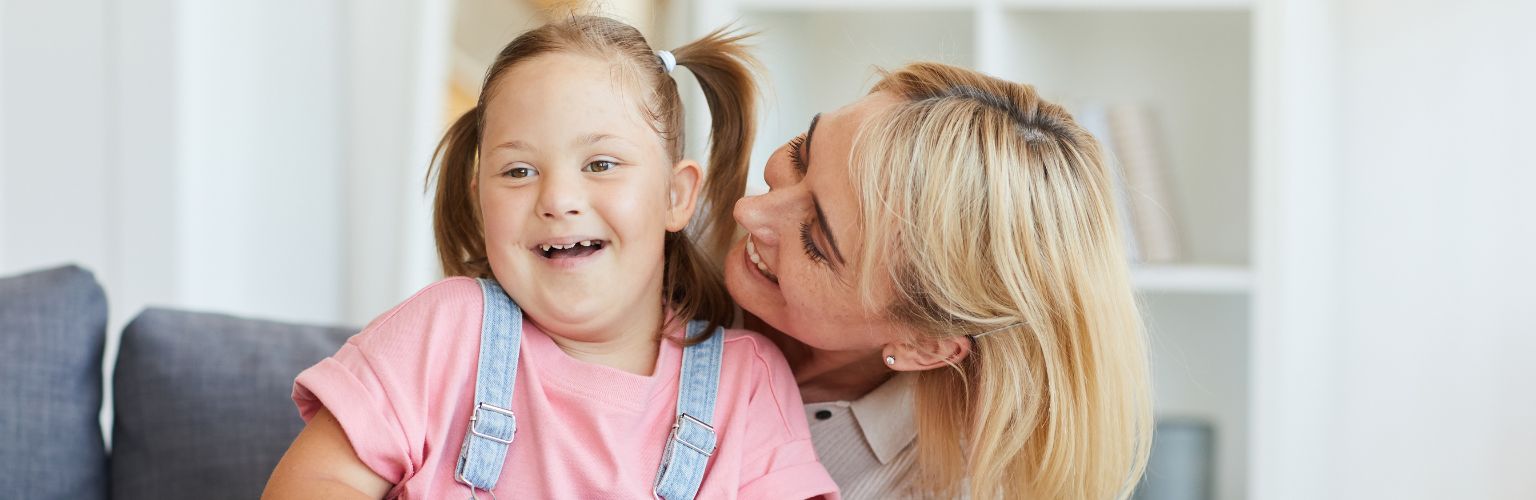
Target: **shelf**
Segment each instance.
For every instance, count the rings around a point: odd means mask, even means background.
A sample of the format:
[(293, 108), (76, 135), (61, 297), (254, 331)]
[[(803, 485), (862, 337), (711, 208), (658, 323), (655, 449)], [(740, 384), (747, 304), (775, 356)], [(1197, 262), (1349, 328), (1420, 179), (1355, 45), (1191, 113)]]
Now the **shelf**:
[(1044, 98), (1079, 109), (1088, 105), (1138, 105), (1149, 114), (1164, 188), (1169, 196), (1146, 198), (1174, 222), (1179, 262), (1249, 263), (1250, 194), (1249, 141), (1250, 101), (1249, 43), (1251, 15), (1240, 11), (1051, 11), (1029, 12), (1010, 11), (1004, 17), (1005, 41), (991, 46), (1004, 47), (993, 56), (1001, 61), (999, 76), (1035, 86)]
[[(876, 67), (893, 69), (915, 60), (933, 60), (965, 67), (974, 66), (973, 14), (967, 11), (935, 10), (897, 12), (879, 11), (745, 11), (740, 24), (761, 32), (752, 42), (763, 64), (768, 69), (749, 177), (749, 190), (765, 191), (761, 169), (774, 149), (804, 131), (815, 114), (835, 110), (864, 96), (877, 78)], [(706, 131), (690, 132), (696, 138)]]
[(1132, 269), (1132, 281), (1137, 290), (1143, 292), (1227, 293), (1247, 293), (1251, 288), (1251, 273), (1247, 268), (1235, 266), (1197, 265), (1134, 265)]
[(1082, 11), (1095, 10), (1142, 11), (1218, 10), (1246, 10), (1252, 7), (1252, 0), (1001, 0), (1001, 4), (1008, 9)]
[(874, 67), (895, 68), (915, 60), (934, 60), (978, 70), (1035, 87), (1041, 97), (1079, 112), (1116, 106), (1145, 110), (1150, 116), (1166, 195), (1148, 207), (1175, 222), (1176, 256), (1159, 264), (1131, 264), (1131, 279), (1147, 329), (1156, 408), (1160, 415), (1194, 416), (1210, 422), (1216, 434), (1210, 473), (1212, 498), (1243, 500), (1247, 482), (1250, 305), (1259, 292), (1248, 235), (1252, 226), (1250, 140), (1254, 1), (1238, 0), (736, 0), (719, 9), (721, 17), (740, 16), (740, 25), (762, 32), (754, 42), (767, 71), (766, 91), (753, 153), (750, 192), (762, 192), (761, 167), (773, 149), (803, 131), (813, 114), (836, 109), (862, 97), (876, 78)]
[[(1130, 11), (1230, 10), (1246, 10), (1252, 7), (1252, 0), (999, 0), (998, 5), (1006, 9), (1069, 11), (1111, 10)], [(740, 9), (761, 12), (775, 11), (786, 12), (876, 10), (884, 11), (899, 10), (948, 10), (981, 8), (986, 0), (840, 0), (832, 1), (810, 0), (744, 0), (737, 4)]]
[(760, 12), (803, 12), (826, 11), (851, 11), (864, 10), (885, 12), (907, 10), (958, 10), (975, 8), (977, 2), (973, 0), (848, 0), (832, 1), (810, 0), (745, 0), (738, 3), (739, 9)]

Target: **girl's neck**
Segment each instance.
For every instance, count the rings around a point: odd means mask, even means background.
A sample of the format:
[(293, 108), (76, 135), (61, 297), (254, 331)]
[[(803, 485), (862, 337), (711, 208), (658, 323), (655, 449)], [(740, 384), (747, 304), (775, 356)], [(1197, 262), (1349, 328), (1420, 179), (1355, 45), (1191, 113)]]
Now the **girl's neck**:
[(792, 371), (805, 403), (854, 400), (862, 397), (890, 379), (895, 374), (880, 362), (880, 350), (836, 351), (821, 350), (804, 344), (773, 328), (752, 315), (744, 313), (743, 326), (747, 329), (759, 332), (774, 342), (785, 356)]
[(659, 327), (663, 316), (660, 308), (649, 308), (649, 313), (641, 312), (609, 331), (599, 335), (580, 335), (584, 340), (575, 338), (541, 327), (547, 336), (563, 351), (572, 358), (583, 362), (597, 364), (644, 376), (650, 376), (654, 372), (660, 342)]

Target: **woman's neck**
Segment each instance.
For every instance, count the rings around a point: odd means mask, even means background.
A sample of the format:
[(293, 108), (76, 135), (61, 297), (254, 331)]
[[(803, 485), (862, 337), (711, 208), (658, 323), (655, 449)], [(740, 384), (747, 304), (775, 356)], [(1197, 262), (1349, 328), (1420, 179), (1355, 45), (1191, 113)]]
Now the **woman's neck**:
[(880, 362), (878, 349), (854, 351), (826, 351), (809, 346), (775, 329), (753, 316), (744, 312), (743, 326), (747, 329), (759, 332), (774, 342), (785, 356), (792, 371), (805, 403), (854, 400), (864, 396), (891, 378), (895, 374)]

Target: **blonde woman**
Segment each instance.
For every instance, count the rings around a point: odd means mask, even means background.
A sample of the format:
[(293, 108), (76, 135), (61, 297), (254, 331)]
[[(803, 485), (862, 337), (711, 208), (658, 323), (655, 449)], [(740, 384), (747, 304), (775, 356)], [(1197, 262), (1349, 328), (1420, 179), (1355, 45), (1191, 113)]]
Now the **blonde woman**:
[(953, 497), (1055, 499), (1127, 499), (1146, 462), (1152, 424), (1144, 338), (1132, 293), (1107, 170), (1096, 142), (1061, 107), (1041, 100), (1031, 87), (940, 64), (923, 63), (888, 73), (864, 99), (814, 118), (806, 132), (776, 151), (765, 168), (768, 193), (739, 200), (733, 215), (748, 233), (725, 257), (726, 282), (732, 296), (747, 313), (744, 327), (768, 333), (787, 356), (803, 394), (818, 454), (848, 498)]

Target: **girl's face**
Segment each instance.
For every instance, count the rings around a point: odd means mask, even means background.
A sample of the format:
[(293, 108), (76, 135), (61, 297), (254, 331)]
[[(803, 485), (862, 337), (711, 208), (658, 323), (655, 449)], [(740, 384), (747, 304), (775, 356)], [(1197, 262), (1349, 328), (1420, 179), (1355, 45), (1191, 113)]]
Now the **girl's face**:
[(586, 341), (610, 340), (637, 328), (653, 333), (657, 324), (639, 320), (660, 317), (665, 232), (682, 230), (691, 215), (699, 181), (699, 166), (688, 161), (671, 164), (661, 138), (640, 115), (638, 98), (615, 75), (612, 63), (588, 56), (556, 52), (523, 60), (501, 75), (487, 104), (475, 189), (481, 214), (488, 261), (498, 281), (536, 324), (563, 337)]
[[(777, 150), (767, 162), (764, 175), (770, 192), (742, 199), (735, 205), (734, 218), (747, 230), (748, 236), (734, 246), (725, 259), (725, 281), (732, 296), (741, 307), (778, 330), (814, 348), (832, 351), (872, 350), (905, 337), (904, 327), (882, 315), (881, 308), (866, 308), (856, 289), (854, 271), (862, 237), (856, 193), (848, 172), (853, 135), (868, 116), (898, 102), (896, 97), (880, 92), (813, 120), (808, 131)], [(890, 278), (877, 279), (876, 303), (885, 303), (889, 294)]]

